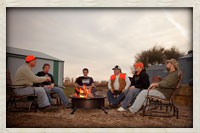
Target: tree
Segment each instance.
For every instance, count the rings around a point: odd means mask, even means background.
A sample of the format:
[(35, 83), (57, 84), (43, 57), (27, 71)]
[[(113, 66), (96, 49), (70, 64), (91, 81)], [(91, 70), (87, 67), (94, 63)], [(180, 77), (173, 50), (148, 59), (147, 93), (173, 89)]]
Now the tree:
[(171, 47), (173, 48), (167, 49), (164, 51), (164, 59), (167, 60), (172, 58), (177, 59), (182, 56), (184, 55), (184, 53), (179, 51), (176, 47)]
[(169, 49), (166, 49), (160, 46), (155, 45), (154, 47), (148, 50), (145, 50), (140, 53), (136, 54), (135, 58), (135, 62), (143, 62), (144, 66), (147, 68), (149, 67), (147, 66), (158, 64), (162, 64), (166, 61), (164, 60), (170, 59), (172, 58), (177, 59), (185, 54), (183, 53), (185, 52), (181, 52), (175, 47), (173, 47)]

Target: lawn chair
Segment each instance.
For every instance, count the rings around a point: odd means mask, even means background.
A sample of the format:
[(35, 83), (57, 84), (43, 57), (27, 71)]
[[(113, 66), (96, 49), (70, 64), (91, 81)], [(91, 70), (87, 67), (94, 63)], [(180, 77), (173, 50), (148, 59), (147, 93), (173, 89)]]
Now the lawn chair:
[[(37, 110), (37, 96), (35, 95), (35, 91), (34, 87), (31, 86), (32, 90), (33, 88), (34, 93), (29, 95), (21, 95), (19, 96), (15, 94), (13, 90), (17, 87), (19, 87), (19, 86), (23, 88), (26, 87), (28, 87), (28, 85), (12, 85), (12, 81), (11, 80), (9, 71), (7, 69), (6, 76), (7, 76), (6, 81), (6, 90), (7, 94), (6, 95), (7, 99), (6, 104), (6, 109), (8, 112), (25, 111), (31, 111), (32, 107), (34, 112), (38, 111)], [(24, 102), (29, 102), (29, 104), (28, 108), (24, 108), (18, 107), (16, 102), (19, 102), (17, 101)], [(13, 110), (13, 105), (15, 109), (16, 109), (18, 110)]]
[[(174, 97), (177, 91), (178, 90), (180, 89), (180, 85), (182, 80), (182, 77), (183, 73), (182, 72), (178, 72), (178, 75), (179, 79), (175, 89), (174, 90), (169, 99), (164, 99), (159, 97), (153, 96), (152, 96), (148, 94), (146, 98), (146, 104), (147, 105), (143, 106), (143, 114), (142, 112), (143, 116), (144, 116), (167, 117), (171, 117), (176, 116), (177, 120), (178, 119), (179, 111), (177, 107), (176, 105), (175, 107), (174, 101)], [(163, 107), (165, 107), (166, 110), (163, 111)], [(173, 109), (173, 113), (172, 115), (170, 114), (172, 111)]]

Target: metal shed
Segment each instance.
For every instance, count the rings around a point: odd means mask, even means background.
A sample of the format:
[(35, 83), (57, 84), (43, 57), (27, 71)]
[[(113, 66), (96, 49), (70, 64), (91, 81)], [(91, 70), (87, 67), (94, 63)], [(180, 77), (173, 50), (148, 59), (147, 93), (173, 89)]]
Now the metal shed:
[(58, 59), (54, 57), (48, 55), (41, 52), (39, 52), (28, 50), (11, 47), (6, 47), (6, 69), (7, 67), (10, 72), (11, 78), (12, 81), (14, 77), (14, 75), (16, 71), (21, 65), (25, 63), (25, 57), (28, 55), (33, 55), (37, 57), (37, 62), (36, 67), (33, 68), (33, 72), (36, 74), (37, 72), (42, 71), (42, 68), (45, 63), (51, 64), (50, 65), (50, 72), (53, 76), (56, 83), (56, 84), (61, 86), (63, 85), (63, 81), (64, 75), (63, 76), (64, 70), (64, 61)]
[[(180, 70), (184, 73), (183, 74), (182, 84), (190, 84), (190, 83), (193, 78), (193, 52), (192, 50), (188, 52), (189, 53), (181, 57), (177, 60), (179, 62), (179, 66)], [(147, 68), (147, 73), (149, 74), (150, 82), (152, 82), (152, 77), (156, 75), (161, 75), (163, 78), (167, 73), (167, 72), (165, 64), (162, 64), (158, 65), (153, 65)]]

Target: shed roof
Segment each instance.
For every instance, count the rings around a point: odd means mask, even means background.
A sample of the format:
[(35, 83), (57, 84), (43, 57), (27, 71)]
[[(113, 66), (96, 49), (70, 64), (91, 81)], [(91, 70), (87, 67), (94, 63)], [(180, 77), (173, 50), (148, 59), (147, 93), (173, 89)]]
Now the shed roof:
[(6, 47), (6, 53), (17, 55), (27, 56), (28, 55), (33, 55), (37, 57), (38, 58), (52, 60), (61, 61), (63, 61), (59, 59), (44, 53), (40, 52), (33, 51), (24, 49), (17, 48), (11, 47)]
[(193, 51), (192, 50), (187, 52), (189, 53), (179, 58), (177, 59), (179, 59), (192, 58), (193, 56)]

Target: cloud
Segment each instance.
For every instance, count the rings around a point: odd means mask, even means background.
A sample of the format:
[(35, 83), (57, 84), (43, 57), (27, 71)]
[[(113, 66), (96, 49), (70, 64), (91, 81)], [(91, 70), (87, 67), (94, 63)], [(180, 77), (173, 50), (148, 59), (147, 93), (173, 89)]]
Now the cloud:
[(67, 8), (57, 9), (37, 9), (19, 8), (17, 9), (9, 9), (7, 13), (8, 27), (7, 31), (8, 35), (7, 44), (13, 47), (24, 48), (43, 52), (63, 60), (65, 61), (65, 70), (64, 75), (70, 77), (76, 77), (80, 75), (83, 67), (87, 67), (90, 69), (90, 73), (94, 78), (96, 80), (104, 80), (108, 79), (109, 75), (113, 73), (111, 69), (114, 65), (118, 64), (122, 67), (123, 71), (127, 73), (131, 76), (130, 67), (133, 64), (135, 55), (143, 50), (153, 47), (156, 43), (166, 48), (175, 45), (182, 51), (186, 52), (186, 51), (190, 50), (192, 41), (190, 34), (192, 29), (189, 22), (191, 18), (190, 10), (185, 9), (180, 12), (180, 10), (166, 9), (164, 11), (167, 15), (160, 9), (79, 9), (71, 9)]

